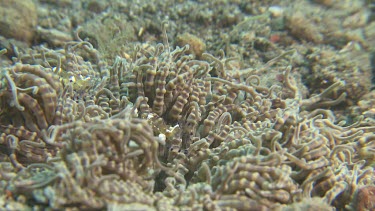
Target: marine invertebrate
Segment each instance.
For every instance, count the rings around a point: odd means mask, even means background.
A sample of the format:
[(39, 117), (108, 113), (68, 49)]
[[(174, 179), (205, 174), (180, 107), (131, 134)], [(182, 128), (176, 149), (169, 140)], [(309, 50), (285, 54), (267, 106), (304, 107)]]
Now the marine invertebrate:
[[(57, 97), (62, 88), (57, 76), (40, 66), (23, 65), (18, 63), (12, 67), (3, 70), (2, 76), (3, 86), (0, 93), (0, 97), (2, 102), (1, 107), (0, 130), (3, 135), (3, 143), (8, 145), (12, 149), (11, 158), (15, 158), (15, 154), (14, 149), (18, 153), (31, 160), (29, 162), (38, 161), (44, 161), (47, 155), (47, 149), (42, 149), (46, 143), (42, 136), (46, 134), (49, 126), (52, 125), (55, 117), (57, 105)], [(12, 163), (18, 163), (16, 159), (12, 159)]]
[[(339, 205), (342, 200), (348, 202), (362, 185), (372, 184), (373, 176), (369, 173), (372, 163), (361, 161), (369, 158), (372, 147), (371, 127), (361, 127), (361, 119), (351, 125), (339, 124), (331, 111), (323, 109), (341, 103), (346, 96), (345, 92), (335, 99), (333, 93), (345, 84), (340, 81), (332, 84), (320, 94), (304, 99), (291, 74), (291, 66), (284, 68), (283, 82), (269, 87), (261, 84), (260, 75), (251, 75), (248, 71), (236, 69), (229, 64), (235, 58), (227, 58), (223, 52), (219, 57), (204, 52), (199, 60), (187, 54), (188, 46), (171, 49), (167, 41), (154, 46), (138, 46), (125, 58), (117, 57), (112, 66), (107, 65), (89, 42), (81, 41), (67, 43), (64, 49), (57, 51), (41, 48), (19, 56), (16, 64), (5, 68), (0, 95), (2, 100), (0, 122), (0, 143), (8, 157), (3, 160), (8, 167), (0, 171), (5, 183), (1, 188), (17, 196), (26, 191), (27, 198), (37, 202), (42, 206), (48, 206), (58, 209), (65, 207), (89, 208), (129, 207), (132, 202), (141, 207), (208, 209), (276, 209), (314, 197), (320, 197), (323, 202), (338, 207), (345, 207), (348, 203)], [(291, 50), (265, 64), (263, 68), (273, 65), (276, 61), (292, 55)], [(25, 191), (23, 184), (33, 184)], [(133, 188), (141, 196), (136, 195), (128, 188)], [(91, 88), (87, 93), (82, 92), (87, 88)], [(51, 179), (39, 180), (47, 176)]]

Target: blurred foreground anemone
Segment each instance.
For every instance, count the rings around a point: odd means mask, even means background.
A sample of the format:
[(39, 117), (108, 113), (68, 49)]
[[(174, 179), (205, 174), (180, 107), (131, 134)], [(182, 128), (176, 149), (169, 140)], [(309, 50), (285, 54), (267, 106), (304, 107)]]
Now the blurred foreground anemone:
[[(293, 71), (290, 66), (284, 68), (284, 80), (269, 87), (261, 85), (261, 75), (253, 75), (248, 71), (235, 69), (231, 64), (232, 58), (227, 58), (224, 53), (217, 57), (204, 52), (199, 61), (186, 53), (189, 47), (171, 49), (167, 43), (144, 47), (137, 46), (127, 58), (117, 57), (113, 65), (107, 65), (90, 43), (83, 41), (67, 43), (64, 49), (54, 51), (42, 48), (17, 56), (13, 65), (2, 67), (0, 85), (0, 170), (1, 206), (8, 209), (41, 208), (111, 209), (174, 210), (266, 210), (270, 209), (287, 210), (294, 207), (308, 207), (354, 209), (356, 205), (368, 207), (367, 202), (351, 203), (356, 199), (363, 198), (364, 188), (374, 185), (374, 126), (363, 126), (361, 117), (351, 125), (337, 121), (332, 111), (326, 109), (342, 102), (347, 95), (339, 90), (345, 83), (338, 80), (320, 94), (304, 100), (292, 76)], [(290, 51), (264, 65), (265, 69), (285, 58), (292, 56)]]

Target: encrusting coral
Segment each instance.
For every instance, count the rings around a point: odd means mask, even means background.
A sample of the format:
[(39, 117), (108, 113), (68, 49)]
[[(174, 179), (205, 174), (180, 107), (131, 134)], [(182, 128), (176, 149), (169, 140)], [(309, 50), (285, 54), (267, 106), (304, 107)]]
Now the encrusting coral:
[[(85, 41), (68, 42), (63, 49), (54, 51), (44, 48), (35, 49), (27, 54), (19, 54), (12, 65), (2, 67), (0, 82), (0, 135), (1, 157), (0, 170), (1, 206), (8, 209), (24, 206), (40, 208), (112, 209), (173, 210), (251, 210), (286, 209), (302, 206), (300, 201), (317, 200), (319, 207), (335, 207), (341, 209), (357, 206), (368, 207), (368, 202), (350, 203), (359, 197), (366, 198), (364, 189), (374, 186), (374, 126), (362, 125), (360, 118), (350, 126), (344, 122), (337, 122), (332, 111), (324, 109), (336, 105), (345, 100), (347, 94), (343, 92), (335, 99), (332, 94), (344, 86), (342, 80), (332, 84), (320, 94), (304, 99), (291, 74), (293, 70), (290, 66), (284, 67), (284, 80), (267, 88), (261, 84), (259, 75), (251, 75), (230, 65), (234, 58), (227, 58), (224, 53), (218, 57), (204, 52), (198, 60), (186, 53), (190, 46), (171, 48), (166, 38), (165, 25), (163, 25), (164, 43), (153, 46), (137, 46), (127, 58), (117, 57), (112, 66), (107, 65), (91, 44)], [(291, 51), (277, 58), (282, 59), (293, 56)], [(274, 59), (264, 67), (275, 64)]]

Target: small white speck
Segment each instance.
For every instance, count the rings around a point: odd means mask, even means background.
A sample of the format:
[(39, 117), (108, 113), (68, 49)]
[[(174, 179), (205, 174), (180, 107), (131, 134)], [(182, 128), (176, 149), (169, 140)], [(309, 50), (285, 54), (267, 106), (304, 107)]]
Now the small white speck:
[(166, 135), (164, 134), (159, 134), (158, 139), (159, 137), (159, 144), (164, 145), (166, 144)]
[(274, 17), (281, 17), (283, 15), (284, 11), (284, 9), (282, 7), (278, 6), (274, 5), (276, 6), (272, 6), (268, 8), (268, 10), (272, 15)]

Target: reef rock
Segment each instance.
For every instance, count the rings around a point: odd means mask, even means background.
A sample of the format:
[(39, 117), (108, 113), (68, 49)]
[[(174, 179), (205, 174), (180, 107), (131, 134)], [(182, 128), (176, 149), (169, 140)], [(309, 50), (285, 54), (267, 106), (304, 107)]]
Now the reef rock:
[(0, 18), (1, 16), (0, 25), (0, 35), (8, 38), (12, 38), (29, 43), (32, 41), (35, 33), (35, 27), (37, 23), (37, 19), (36, 8), (34, 4), (31, 0), (0, 0)]

